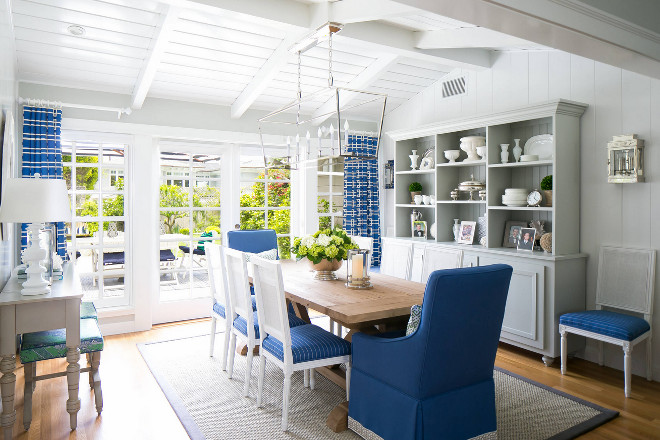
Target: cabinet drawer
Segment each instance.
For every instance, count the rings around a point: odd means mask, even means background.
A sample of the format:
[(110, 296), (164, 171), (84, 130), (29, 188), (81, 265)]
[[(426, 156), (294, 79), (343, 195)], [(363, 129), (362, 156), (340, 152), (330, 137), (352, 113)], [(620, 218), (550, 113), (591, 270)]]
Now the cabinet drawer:
[(513, 272), (509, 289), (502, 328), (501, 339), (505, 341), (510, 340), (537, 348), (543, 349), (544, 341), (543, 329), (544, 325), (544, 304), (545, 266), (537, 264), (516, 263), (482, 256), (479, 261), (481, 265), (498, 264), (504, 263), (513, 266)]

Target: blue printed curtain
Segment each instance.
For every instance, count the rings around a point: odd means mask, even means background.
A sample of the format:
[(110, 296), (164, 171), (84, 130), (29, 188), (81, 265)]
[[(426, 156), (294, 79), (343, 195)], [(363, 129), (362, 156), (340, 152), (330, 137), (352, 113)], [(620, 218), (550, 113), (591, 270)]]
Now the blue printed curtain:
[[(60, 141), (62, 109), (40, 107), (25, 105), (23, 111), (22, 175), (22, 177), (33, 177), (38, 173), (41, 178), (56, 179), (63, 179), (62, 155)], [(65, 225), (62, 221), (56, 224), (57, 230), (57, 253), (66, 260)], [(22, 248), (27, 246), (27, 227), (23, 223), (21, 240)]]
[[(381, 253), (381, 241), (379, 199), (378, 168), (377, 160), (364, 160), (346, 159), (344, 167), (344, 203), (343, 207), (344, 221), (344, 227), (350, 235), (373, 237), (373, 246), (372, 265), (379, 266)], [(376, 137), (367, 136), (348, 135), (348, 151), (364, 155), (376, 155)]]

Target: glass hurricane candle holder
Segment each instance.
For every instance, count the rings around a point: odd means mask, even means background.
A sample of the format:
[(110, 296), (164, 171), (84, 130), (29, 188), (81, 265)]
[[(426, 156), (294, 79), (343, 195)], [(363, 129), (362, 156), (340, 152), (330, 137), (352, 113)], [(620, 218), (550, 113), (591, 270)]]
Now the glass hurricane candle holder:
[(369, 272), (369, 255), (370, 251), (367, 249), (351, 249), (346, 252), (348, 252), (347, 261), (347, 278), (346, 287), (354, 289), (371, 289), (373, 287), (370, 281)]

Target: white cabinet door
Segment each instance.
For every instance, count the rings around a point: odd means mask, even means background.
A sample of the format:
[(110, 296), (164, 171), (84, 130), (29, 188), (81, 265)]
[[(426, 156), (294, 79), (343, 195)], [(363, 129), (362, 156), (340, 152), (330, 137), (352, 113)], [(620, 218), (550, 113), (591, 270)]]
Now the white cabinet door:
[(413, 245), (412, 258), (410, 272), (410, 280), (418, 282), (425, 282), (422, 278), (424, 260), (425, 246), (418, 244)]
[(454, 249), (430, 246), (425, 249), (423, 260), (420, 282), (426, 283), (430, 275), (433, 271), (446, 269), (459, 268), (462, 266), (463, 255), (463, 251), (459, 249)]
[(403, 241), (389, 240), (385, 239), (382, 241), (381, 258), (381, 273), (392, 276), (404, 279), (409, 279), (410, 260), (412, 252), (412, 243), (407, 243)]
[(541, 264), (531, 264), (514, 262), (481, 256), (479, 262), (481, 266), (502, 263), (513, 266), (513, 272), (510, 284), (502, 327), (501, 339), (514, 341), (537, 348), (544, 349), (544, 309), (545, 287), (545, 267)]

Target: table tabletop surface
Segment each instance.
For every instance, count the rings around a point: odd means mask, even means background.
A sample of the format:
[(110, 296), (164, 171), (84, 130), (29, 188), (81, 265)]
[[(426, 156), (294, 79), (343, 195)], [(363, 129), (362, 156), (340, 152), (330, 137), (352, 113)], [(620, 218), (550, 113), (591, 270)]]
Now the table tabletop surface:
[(368, 323), (374, 323), (391, 318), (403, 317), (410, 315), (410, 308), (415, 304), (422, 304), (425, 288), (425, 284), (376, 273), (370, 274), (373, 289), (364, 290), (350, 289), (345, 286), (346, 280), (346, 269), (344, 265), (336, 273), (339, 279), (334, 281), (323, 281), (313, 279), (313, 274), (306, 260), (302, 260), (298, 262), (288, 261), (282, 261), (284, 287), (286, 294), (289, 299), (326, 315), (334, 320), (350, 327)]
[(51, 292), (47, 294), (35, 295), (22, 295), (21, 293), (23, 280), (19, 280), (15, 274), (10, 278), (0, 294), (0, 306), (4, 306), (20, 304), (52, 301), (78, 298), (82, 298), (83, 294), (79, 277), (78, 272), (74, 263), (69, 262), (64, 265), (63, 279), (58, 281), (54, 281), (51, 287)]

